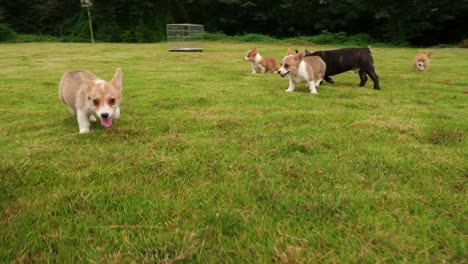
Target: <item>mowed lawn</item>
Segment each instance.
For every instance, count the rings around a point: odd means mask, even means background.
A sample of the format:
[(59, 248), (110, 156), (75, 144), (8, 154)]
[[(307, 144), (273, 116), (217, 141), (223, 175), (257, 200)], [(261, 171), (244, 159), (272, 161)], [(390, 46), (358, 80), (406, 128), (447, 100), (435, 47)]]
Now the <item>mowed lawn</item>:
[[(0, 262), (113, 263), (131, 262), (142, 263), (270, 263), (466, 263), (467, 216), (468, 49), (434, 48), (429, 72), (415, 72), (411, 63), (418, 49), (373, 47), (372, 51), (382, 90), (373, 90), (371, 80), (361, 89), (357, 73), (349, 72), (334, 77), (335, 84), (322, 83), (316, 95), (311, 95), (303, 82), (293, 94), (285, 93), (289, 81), (276, 74), (251, 74), (250, 64), (242, 60), (248, 49), (255, 44), (262, 56), (282, 59), (288, 47), (313, 50), (337, 48), (301, 43), (263, 43), (207, 42), (202, 53), (169, 53), (166, 44), (93, 44), (37, 43), (0, 45)], [(79, 135), (76, 119), (58, 98), (58, 83), (65, 70), (86, 68), (108, 81), (118, 66), (124, 70), (124, 84), (121, 119), (108, 130), (94, 123), (89, 134)]]

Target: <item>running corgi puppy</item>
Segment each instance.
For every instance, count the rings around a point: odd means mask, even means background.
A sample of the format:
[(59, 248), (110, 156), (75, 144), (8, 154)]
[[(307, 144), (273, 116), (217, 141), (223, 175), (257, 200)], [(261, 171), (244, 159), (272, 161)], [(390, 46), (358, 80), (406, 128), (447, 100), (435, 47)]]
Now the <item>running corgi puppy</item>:
[(250, 50), (249, 50), (244, 58), (245, 61), (249, 61), (251, 62), (252, 72), (254, 75), (255, 73), (276, 72), (278, 69), (277, 60), (273, 58), (263, 58), (257, 51), (256, 47), (254, 47)]
[(73, 114), (76, 114), (79, 128), (79, 134), (88, 133), (90, 129), (90, 121), (96, 122), (100, 118), (101, 125), (107, 128), (112, 126), (113, 120), (117, 120), (120, 116), (120, 110), (119, 105), (122, 98), (122, 90), (123, 72), (119, 67), (115, 73), (111, 81), (107, 82), (97, 77), (92, 73), (86, 70), (75, 70), (65, 72), (59, 84), (59, 97), (68, 107)]
[(428, 51), (430, 52), (426, 53), (420, 52), (415, 56), (413, 66), (414, 64), (414, 68), (420, 71), (427, 71), (429, 67), (430, 59), (432, 52)]
[(316, 86), (319, 86), (325, 75), (326, 69), (326, 64), (320, 57), (316, 56), (310, 56), (304, 57), (304, 52), (300, 52), (297, 54), (293, 54), (292, 50), (289, 47), (287, 54), (284, 58), (282, 62), (282, 67), (278, 71), (282, 78), (289, 74), (289, 87), (285, 90), (288, 92), (293, 92), (295, 88), (297, 82), (306, 81), (310, 90), (311, 94), (317, 94)]

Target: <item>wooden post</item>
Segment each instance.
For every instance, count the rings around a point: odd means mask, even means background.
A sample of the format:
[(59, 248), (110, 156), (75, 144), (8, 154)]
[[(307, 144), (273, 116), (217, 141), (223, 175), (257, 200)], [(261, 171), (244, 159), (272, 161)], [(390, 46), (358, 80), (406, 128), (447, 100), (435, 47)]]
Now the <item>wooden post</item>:
[(88, 4), (87, 8), (89, 21), (90, 34), (91, 38), (91, 42), (94, 43), (94, 37), (92, 23), (91, 14), (90, 9)]

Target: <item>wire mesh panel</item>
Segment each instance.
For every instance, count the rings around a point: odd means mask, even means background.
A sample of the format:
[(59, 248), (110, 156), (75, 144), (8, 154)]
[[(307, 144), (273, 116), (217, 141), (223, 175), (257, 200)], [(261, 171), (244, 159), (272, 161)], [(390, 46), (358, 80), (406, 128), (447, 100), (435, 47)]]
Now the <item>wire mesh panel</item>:
[(166, 24), (167, 38), (169, 51), (192, 52), (197, 52), (203, 51), (203, 40), (204, 26), (199, 24)]
[(80, 0), (81, 6), (84, 7), (89, 7), (93, 5), (91, 4), (93, 4), (91, 0)]

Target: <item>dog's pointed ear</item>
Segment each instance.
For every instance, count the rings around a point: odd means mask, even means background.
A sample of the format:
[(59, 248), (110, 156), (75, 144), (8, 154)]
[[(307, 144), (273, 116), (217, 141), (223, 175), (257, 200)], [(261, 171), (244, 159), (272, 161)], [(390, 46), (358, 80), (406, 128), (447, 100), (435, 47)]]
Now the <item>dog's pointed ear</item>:
[(287, 55), (292, 55), (293, 53), (291, 49), (292, 48), (288, 48), (287, 53)]
[(302, 60), (304, 56), (304, 52), (300, 52), (297, 54), (297, 58), (300, 62)]
[(123, 74), (123, 72), (121, 68), (118, 68), (115, 73), (114, 76), (111, 81), (114, 86), (115, 87), (120, 90), (122, 90)]
[(91, 89), (94, 85), (95, 84), (94, 81), (84, 77), (82, 73), (80, 71), (79, 75), (81, 79), (86, 86), (86, 89), (85, 90), (87, 95), (91, 90)]
[(432, 53), (430, 50), (427, 54), (428, 59), (430, 56), (431, 58)]

